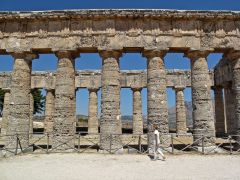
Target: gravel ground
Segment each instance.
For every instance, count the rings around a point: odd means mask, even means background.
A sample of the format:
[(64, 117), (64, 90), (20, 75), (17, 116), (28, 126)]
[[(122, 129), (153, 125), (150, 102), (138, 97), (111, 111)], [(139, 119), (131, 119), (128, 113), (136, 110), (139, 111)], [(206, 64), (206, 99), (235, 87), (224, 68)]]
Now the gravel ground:
[(70, 154), (52, 154), (48, 155), (44, 154), (38, 155), (26, 155), (8, 158), (6, 159), (0, 159), (0, 180), (17, 180), (15, 179), (24, 180), (54, 180), (97, 179), (111, 180), (120, 179), (129, 180), (134, 179), (138, 180), (145, 179), (179, 179), (190, 180), (195, 179), (204, 180), (211, 179), (224, 180), (222, 179), (240, 180), (240, 155), (209, 155), (205, 156), (197, 155), (189, 155), (167, 156), (167, 161), (156, 160), (158, 161), (151, 161), (147, 155), (114, 155), (92, 154), (76, 154), (72, 153)]

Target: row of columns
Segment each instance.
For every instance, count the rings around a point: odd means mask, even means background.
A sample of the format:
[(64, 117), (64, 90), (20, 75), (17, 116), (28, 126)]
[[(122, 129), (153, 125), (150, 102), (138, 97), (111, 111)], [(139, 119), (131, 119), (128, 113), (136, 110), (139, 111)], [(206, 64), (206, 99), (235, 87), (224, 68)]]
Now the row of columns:
[[(45, 131), (53, 131), (53, 147), (58, 147), (58, 149), (66, 149), (73, 147), (74, 139), (76, 118), (75, 113), (76, 108), (75, 93), (75, 73), (74, 60), (79, 54), (73, 51), (60, 51), (55, 54), (58, 58), (58, 66), (56, 76), (56, 81), (55, 94), (50, 90), (47, 94), (48, 101), (46, 105), (50, 112), (46, 112), (48, 121), (45, 121), (51, 128)], [(34, 54), (28, 53), (13, 53), (15, 60), (12, 76), (8, 122), (7, 131), (7, 135), (18, 133), (23, 147), (28, 146), (29, 138), (26, 134), (30, 132), (31, 110), (31, 85), (31, 61), (38, 56)], [(209, 52), (203, 51), (192, 51), (185, 54), (191, 59), (192, 102), (193, 106), (194, 134), (194, 140), (197, 140), (201, 134), (207, 135), (206, 145), (214, 143), (215, 131), (212, 102), (210, 92), (210, 80), (207, 62), (206, 58)], [(120, 78), (119, 59), (121, 56), (121, 51), (101, 51), (100, 54), (103, 60), (102, 77), (102, 90), (100, 130), (102, 134), (101, 141), (102, 148), (109, 148), (109, 134), (121, 134), (120, 95)], [(164, 57), (167, 52), (166, 50), (147, 50), (143, 53), (147, 60), (147, 78), (148, 98), (147, 102), (148, 110), (148, 118), (149, 146), (153, 145), (154, 136), (151, 135), (156, 127), (162, 134), (169, 132), (168, 123), (168, 114), (166, 88), (166, 74), (164, 62)], [(176, 106), (178, 133), (186, 132), (186, 116), (184, 105), (183, 88), (176, 88), (176, 97), (177, 101)], [(134, 124), (133, 122), (134, 133), (143, 132), (138, 127), (142, 126), (141, 101), (140, 88), (133, 88), (133, 95), (134, 107), (133, 112)], [(238, 54), (234, 54), (233, 58), (235, 63), (233, 70), (233, 76), (235, 99), (235, 118), (240, 119), (239, 111), (240, 103), (239, 96), (240, 98), (239, 84), (240, 82)], [(89, 96), (89, 125), (91, 124), (89, 131), (95, 132), (97, 128), (97, 105), (97, 97), (96, 90), (91, 90)], [(15, 146), (15, 142), (10, 135), (7, 140), (10, 147)], [(119, 148), (119, 140), (117, 135), (115, 143), (111, 144), (112, 148)], [(239, 119), (237, 121), (239, 129)], [(53, 117), (53, 121), (49, 120)]]
[[(176, 99), (176, 134), (184, 134), (187, 132), (186, 125), (186, 113), (184, 101), (184, 87), (175, 87)], [(98, 118), (98, 98), (97, 94), (99, 89), (95, 88), (88, 89), (89, 93), (89, 98), (88, 115), (89, 113), (88, 122), (88, 134), (94, 134), (98, 133), (98, 125), (99, 127)], [(133, 100), (133, 134), (142, 134), (143, 132), (142, 104), (141, 92), (142, 88), (132, 88)], [(44, 125), (44, 132), (51, 133), (53, 132), (53, 123), (55, 107), (55, 93), (53, 89), (47, 89), (46, 92), (45, 114)], [(4, 101), (3, 118), (1, 132), (2, 135), (6, 134), (7, 121), (7, 117), (9, 113), (9, 107), (10, 103), (9, 100), (10, 94), (10, 90), (5, 90)], [(29, 133), (33, 133), (33, 120), (34, 102), (32, 92), (30, 95), (30, 124)]]

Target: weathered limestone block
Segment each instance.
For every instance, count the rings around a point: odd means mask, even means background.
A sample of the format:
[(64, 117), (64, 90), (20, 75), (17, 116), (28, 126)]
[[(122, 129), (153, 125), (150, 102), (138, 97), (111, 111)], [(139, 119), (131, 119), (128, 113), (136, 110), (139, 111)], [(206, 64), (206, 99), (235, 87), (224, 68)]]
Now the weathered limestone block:
[(54, 108), (55, 103), (55, 99), (54, 90), (52, 89), (47, 89), (46, 92), (46, 100), (45, 111), (44, 128), (44, 132), (46, 133), (50, 133), (50, 135), (53, 131), (54, 114), (55, 106)]
[(74, 60), (76, 56), (75, 52), (69, 51), (60, 51), (55, 54), (58, 58), (58, 66), (56, 74), (55, 102), (54, 124), (53, 131), (53, 147), (57, 150), (65, 150), (74, 148), (74, 137), (76, 129), (76, 112), (75, 89), (75, 64)]
[[(187, 53), (187, 55), (191, 60), (191, 69), (192, 91), (192, 95), (193, 117), (193, 133), (194, 141), (195, 141), (200, 138), (204, 134), (206, 137), (204, 143), (205, 146), (210, 146), (214, 145), (215, 141), (215, 132), (213, 112), (213, 108), (210, 91), (210, 80), (207, 61), (206, 56), (207, 58), (208, 52), (204, 51), (191, 51)], [(202, 142), (201, 141), (197, 141), (194, 145), (201, 146)]]
[(141, 91), (143, 89), (139, 88), (134, 88), (132, 89), (133, 95), (133, 134), (143, 134), (143, 123), (142, 112), (142, 108)]
[(182, 87), (175, 87), (176, 105), (176, 133), (179, 134), (185, 134), (187, 133), (186, 118), (186, 113), (184, 97), (184, 91), (183, 93), (184, 88)]
[(88, 132), (89, 134), (94, 133), (98, 133), (98, 100), (97, 93), (98, 89), (88, 89), (89, 91), (89, 99), (88, 116)]
[(216, 134), (219, 135), (223, 135), (225, 132), (225, 119), (224, 108), (223, 95), (222, 88), (218, 86), (219, 87), (212, 88), (214, 89), (215, 105), (215, 117), (216, 121), (215, 124)]
[[(8, 122), (7, 135), (11, 135), (18, 134), (19, 139), (21, 143), (23, 149), (28, 147), (29, 143), (30, 116), (30, 104), (31, 82), (31, 60), (38, 57), (34, 54), (26, 53), (13, 53), (12, 55), (15, 60), (12, 75), (11, 87), (10, 100), (10, 106), (9, 111)], [(8, 136), (6, 139), (7, 148), (16, 148), (16, 137), (12, 136)]]
[(10, 91), (8, 88), (7, 90), (3, 90), (5, 91), (4, 98), (3, 111), (1, 127), (1, 134), (2, 136), (6, 135), (8, 124), (9, 109), (10, 103)]
[[(122, 53), (119, 51), (101, 51), (100, 54), (102, 58), (103, 63), (102, 72), (102, 88), (101, 109), (100, 132), (102, 133), (101, 142), (101, 148), (106, 149), (104, 150), (109, 150), (111, 145), (112, 150), (113, 149), (117, 149), (122, 147), (121, 146), (119, 136), (122, 132), (121, 124), (120, 105), (120, 80), (119, 59)], [(111, 134), (115, 134), (112, 136), (114, 140), (110, 140), (109, 138)]]
[(144, 55), (147, 59), (147, 93), (148, 123), (148, 131), (149, 135), (148, 144), (149, 148), (153, 147), (154, 142), (154, 138), (155, 139), (153, 134), (154, 130), (154, 126), (157, 126), (160, 133), (169, 133), (168, 120), (167, 94), (166, 93), (166, 74), (165, 70), (164, 61), (163, 59), (167, 51), (145, 50)]
[(233, 134), (236, 132), (237, 128), (237, 124), (235, 120), (235, 94), (233, 90), (231, 85), (229, 85), (224, 87), (224, 93), (225, 105), (226, 119), (227, 133), (232, 135)]

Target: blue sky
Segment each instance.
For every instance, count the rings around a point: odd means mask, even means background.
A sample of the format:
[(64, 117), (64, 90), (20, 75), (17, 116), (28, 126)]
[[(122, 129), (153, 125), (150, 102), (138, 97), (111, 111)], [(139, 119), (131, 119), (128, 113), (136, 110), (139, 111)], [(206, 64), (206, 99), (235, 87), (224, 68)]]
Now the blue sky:
[[(39, 1), (31, 0), (0, 0), (0, 11), (31, 11), (52, 10), (75, 9), (107, 9), (111, 8), (118, 9), (128, 9), (132, 8), (149, 9), (171, 9), (204, 10), (229, 10), (240, 11), (240, 0), (121, 0), (117, 1), (111, 0), (37, 0)], [(120, 70), (146, 69), (146, 59), (142, 57), (140, 53), (129, 53), (123, 55), (120, 60)], [(76, 59), (76, 70), (93, 69), (101, 69), (101, 59), (98, 54), (81, 54), (80, 58)], [(57, 67), (57, 58), (53, 55), (40, 55), (39, 59), (33, 61), (33, 71), (55, 71)], [(178, 54), (168, 53), (165, 58), (165, 65), (167, 69), (190, 69), (190, 63), (189, 59), (183, 58), (183, 54)], [(130, 89), (121, 89), (121, 111), (122, 115), (132, 115), (132, 94)], [(77, 92), (77, 113), (87, 115), (88, 107), (88, 93), (86, 89), (82, 89)], [(0, 71), (11, 71), (13, 66), (13, 61), (12, 56), (0, 55)], [(211, 70), (218, 62), (222, 55), (220, 54), (210, 54), (208, 57), (208, 65)], [(175, 92), (171, 89), (167, 89), (169, 107), (175, 105)], [(147, 114), (147, 90), (143, 89), (142, 93), (143, 109), (143, 114)], [(184, 91), (185, 95), (185, 100), (190, 101), (191, 99), (191, 90), (188, 88)], [(100, 106), (100, 92), (98, 93), (99, 101)]]
[(240, 6), (240, 0), (115, 0), (58, 0), (0, 0), (0, 11), (11, 10), (11, 11), (15, 10), (19, 11), (42, 10), (50, 10), (56, 9), (54, 10), (65, 9), (92, 9), (115, 8), (136, 8), (147, 9), (145, 8), (154, 9), (187, 9), (210, 10), (219, 10), (217, 9), (226, 10), (239, 10)]

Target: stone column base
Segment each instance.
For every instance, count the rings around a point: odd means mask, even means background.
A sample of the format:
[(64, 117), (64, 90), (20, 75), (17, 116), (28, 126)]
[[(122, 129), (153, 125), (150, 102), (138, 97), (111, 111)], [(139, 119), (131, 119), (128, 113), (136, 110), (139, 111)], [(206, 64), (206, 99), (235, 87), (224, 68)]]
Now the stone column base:
[[(214, 145), (212, 146), (204, 147), (204, 154), (210, 154), (223, 153), (227, 151), (225, 151), (221, 148)], [(197, 146), (193, 147), (197, 149), (197, 152), (201, 152), (202, 153), (203, 152), (203, 148), (199, 146)]]

